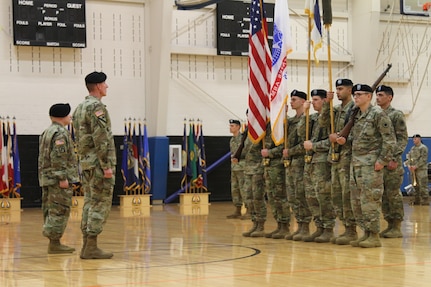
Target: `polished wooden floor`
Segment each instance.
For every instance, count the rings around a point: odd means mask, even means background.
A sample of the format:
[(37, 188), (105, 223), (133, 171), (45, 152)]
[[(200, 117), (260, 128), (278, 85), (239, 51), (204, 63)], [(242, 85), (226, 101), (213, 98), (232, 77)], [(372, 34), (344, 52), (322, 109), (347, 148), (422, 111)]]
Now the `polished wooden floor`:
[[(77, 252), (70, 255), (47, 255), (47, 239), (41, 235), (42, 215), (40, 209), (26, 209), (18, 214), (0, 213), (0, 247), (1, 253), (0, 286), (48, 286), (227, 286), (412, 286), (431, 286), (431, 265), (430, 206), (405, 206), (405, 220), (402, 226), (405, 237), (398, 239), (382, 239), (383, 247), (370, 249), (357, 248), (328, 244), (309, 243), (261, 238), (245, 238), (240, 235), (250, 227), (250, 221), (226, 219), (226, 215), (233, 211), (232, 205), (227, 202), (198, 207), (180, 207), (174, 204), (132, 211), (114, 206), (103, 233), (99, 238), (99, 247), (115, 252), (112, 260), (81, 260)], [(82, 241), (79, 226), (80, 211), (74, 211), (68, 225), (63, 242), (80, 250)], [(275, 223), (272, 217), (265, 226), (268, 231), (274, 229)]]

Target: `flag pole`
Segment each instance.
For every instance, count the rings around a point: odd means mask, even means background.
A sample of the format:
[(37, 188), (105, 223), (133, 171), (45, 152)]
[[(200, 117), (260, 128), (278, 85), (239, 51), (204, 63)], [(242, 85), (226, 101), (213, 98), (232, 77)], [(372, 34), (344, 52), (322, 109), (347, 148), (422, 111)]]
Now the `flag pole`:
[[(311, 11), (309, 11), (308, 16), (308, 43), (307, 64), (307, 93), (306, 97), (308, 102), (310, 99), (310, 86), (311, 78), (310, 80), (311, 70), (311, 15), (312, 15)], [(306, 120), (306, 135), (305, 140), (308, 141), (309, 139), (309, 110), (308, 108), (305, 112)]]
[[(332, 71), (331, 56), (330, 35), (330, 25), (326, 23), (325, 27), (327, 31), (327, 35), (328, 47), (327, 46), (328, 52), (328, 74), (329, 88), (329, 92), (333, 92), (332, 87)], [(330, 112), (330, 129), (332, 135), (335, 131), (333, 102), (333, 99), (331, 98), (329, 102)], [(331, 143), (332, 147), (331, 157), (332, 161), (335, 161), (335, 143), (333, 142)]]
[[(327, 38), (328, 46), (327, 44), (328, 54), (328, 76), (329, 92), (333, 92), (332, 87), (332, 66), (331, 55), (330, 32), (330, 27), (332, 23), (332, 13), (331, 0), (322, 0), (323, 6), (323, 20), (325, 28), (327, 31)], [(329, 103), (330, 111), (330, 129), (332, 135), (335, 131), (334, 114), (333, 103), (333, 99), (330, 99)], [(332, 149), (331, 156), (331, 160), (334, 161), (336, 160), (335, 149), (335, 143), (332, 142), (331, 145)]]

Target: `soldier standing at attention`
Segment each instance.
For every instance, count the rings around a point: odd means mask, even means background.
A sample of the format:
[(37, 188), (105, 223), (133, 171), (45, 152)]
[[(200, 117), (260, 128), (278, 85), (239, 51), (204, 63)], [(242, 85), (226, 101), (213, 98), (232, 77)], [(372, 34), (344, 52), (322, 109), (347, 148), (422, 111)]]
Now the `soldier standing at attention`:
[(230, 133), (232, 133), (232, 137), (230, 140), (230, 149), (232, 157), (231, 162), (231, 195), (235, 210), (233, 214), (227, 216), (228, 219), (232, 219), (241, 218), (241, 210), (245, 197), (242, 192), (244, 183), (244, 160), (237, 161), (233, 156), (236, 152), (241, 144), (242, 139), (242, 135), (240, 132), (241, 124), (239, 120), (230, 119), (229, 121)]
[(98, 248), (97, 243), (97, 236), (102, 232), (104, 224), (110, 212), (112, 203), (113, 189), (115, 182), (115, 169), (116, 161), (115, 146), (111, 128), (111, 120), (107, 110), (101, 99), (107, 95), (107, 90), (108, 86), (105, 81), (107, 77), (103, 72), (92, 72), (85, 77), (85, 83), (89, 94), (85, 99), (75, 110), (73, 116), (73, 122), (78, 150), (82, 171), (82, 181), (84, 192), (84, 204), (81, 225), (81, 230), (83, 234), (83, 246), (80, 257), (83, 259), (109, 259), (114, 255), (109, 252), (105, 252)]
[(53, 254), (72, 253), (76, 249), (60, 243), (60, 239), (63, 235), (69, 218), (73, 192), (70, 184), (79, 182), (77, 162), (70, 133), (65, 126), (71, 123), (71, 118), (70, 114), (71, 108), (69, 104), (56, 104), (50, 107), (49, 113), (52, 123), (42, 134), (39, 139), (38, 173), (39, 179), (39, 183), (42, 188), (42, 208), (44, 220), (43, 229), (43, 235), (51, 240), (48, 246), (48, 254)]
[[(367, 248), (380, 247), (381, 243), (379, 238), (380, 226), (380, 218), (383, 188), (383, 169), (391, 161), (393, 154), (393, 148), (396, 142), (394, 131), (391, 121), (384, 111), (377, 107), (371, 105), (373, 91), (370, 86), (362, 84), (357, 84), (353, 86), (353, 93), (356, 106), (360, 109), (355, 118), (355, 123), (350, 133), (352, 140), (352, 155), (350, 184), (352, 207), (356, 222), (365, 234), (360, 238), (349, 243), (353, 246)], [(343, 145), (346, 139), (343, 137), (339, 137), (336, 142)]]
[(281, 161), (283, 145), (276, 146), (272, 138), (272, 132), (270, 123), (267, 123), (265, 139), (263, 148), (261, 152), (264, 168), (264, 174), (265, 188), (268, 198), (268, 202), (271, 208), (273, 216), (277, 224), (277, 228), (273, 231), (265, 234), (265, 237), (276, 239), (284, 239), (289, 234), (290, 218), (290, 210), (287, 199), (287, 195), (285, 187), (285, 172), (282, 160)]
[[(342, 130), (349, 120), (354, 104), (352, 97), (352, 92), (353, 82), (349, 79), (339, 79), (335, 82), (337, 97), (342, 103), (334, 107), (334, 133), (329, 135), (329, 139), (331, 143), (331, 147), (328, 156), (328, 160), (331, 164), (331, 197), (335, 213), (343, 224), (346, 231), (338, 236), (331, 237), (331, 242), (340, 245), (348, 245), (352, 241), (357, 239), (356, 224), (351, 205), (350, 192), (350, 180), (351, 142), (349, 139), (343, 146), (336, 143), (337, 133)], [(330, 128), (330, 111), (329, 102), (333, 97), (333, 92), (328, 92), (327, 100), (323, 105), (321, 114), (319, 118), (319, 125), (325, 127)]]
[(302, 117), (304, 117), (304, 103), (306, 99), (306, 93), (296, 90), (291, 91), (290, 103), (291, 107), (295, 112), (296, 114), (288, 119), (288, 123), (287, 148), (283, 149), (283, 159), (285, 167), (286, 191), (287, 191), (288, 202), (294, 214), (298, 226), (296, 231), (285, 236), (286, 240), (302, 241), (302, 237), (309, 235), (309, 224), (311, 220), (311, 214), (306, 201), (304, 186), (304, 160), (305, 150), (303, 144), (304, 140), (298, 135), (298, 125)]
[[(319, 126), (318, 120), (323, 104), (327, 94), (326, 90), (318, 89), (313, 89), (311, 93), (313, 108), (317, 113), (310, 115), (309, 124), (310, 138), (304, 142), (304, 148), (306, 151), (304, 173), (304, 185), (307, 202), (312, 214), (317, 230), (312, 234), (301, 239), (306, 242), (316, 242), (320, 243), (329, 242), (333, 234), (333, 229), (335, 225), (335, 213), (332, 205), (331, 194), (331, 175), (330, 164), (327, 159), (330, 143), (328, 138), (329, 134), (329, 128)], [(306, 118), (302, 117), (298, 130), (305, 131)], [(310, 102), (306, 101), (304, 104), (304, 111), (310, 108)], [(300, 136), (305, 138), (305, 134)]]
[(386, 229), (380, 233), (380, 237), (391, 238), (398, 238), (403, 236), (400, 227), (404, 217), (403, 198), (400, 188), (403, 180), (404, 169), (402, 165), (402, 155), (406, 147), (408, 140), (408, 136), (406, 123), (404, 115), (401, 111), (395, 109), (390, 105), (394, 95), (392, 87), (381, 85), (376, 88), (376, 103), (389, 117), (392, 123), (394, 130), (396, 139), (396, 143), (393, 150), (392, 158), (388, 164), (384, 169), (384, 188), (382, 200), (382, 211), (384, 218), (388, 223), (388, 225)]
[(428, 178), (427, 174), (427, 170), (428, 150), (427, 146), (422, 143), (420, 134), (416, 134), (412, 136), (414, 145), (409, 152), (407, 156), (408, 160), (407, 164), (411, 174), (413, 173), (416, 178), (417, 186), (414, 187), (415, 191), (414, 193), (415, 197), (414, 205), (428, 205), (429, 203)]
[(242, 234), (245, 237), (265, 237), (264, 226), (267, 215), (267, 210), (265, 198), (265, 185), (263, 176), (264, 170), (262, 163), (262, 158), (261, 154), (262, 146), (262, 141), (253, 144), (248, 137), (246, 138), (244, 148), (242, 152), (245, 154), (244, 181), (244, 191), (246, 195), (246, 205), (248, 209), (250, 209), (251, 218), (253, 225), (250, 229)]

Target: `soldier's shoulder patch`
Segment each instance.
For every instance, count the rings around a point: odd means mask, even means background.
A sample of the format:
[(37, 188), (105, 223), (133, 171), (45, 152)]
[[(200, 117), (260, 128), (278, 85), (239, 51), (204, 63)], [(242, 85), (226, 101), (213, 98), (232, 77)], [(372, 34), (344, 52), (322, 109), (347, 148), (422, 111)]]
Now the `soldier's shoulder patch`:
[(63, 145), (65, 144), (65, 140), (63, 139), (57, 139), (56, 141), (55, 139), (55, 144), (56, 146)]
[(103, 110), (99, 110), (95, 111), (95, 113), (96, 117), (100, 117), (104, 115), (105, 114)]

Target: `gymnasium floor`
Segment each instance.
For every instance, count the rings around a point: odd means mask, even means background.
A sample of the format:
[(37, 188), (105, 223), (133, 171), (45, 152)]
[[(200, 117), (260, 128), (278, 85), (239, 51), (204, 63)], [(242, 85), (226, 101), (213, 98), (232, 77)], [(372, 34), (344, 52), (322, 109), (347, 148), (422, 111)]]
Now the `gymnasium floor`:
[[(431, 265), (430, 206), (410, 206), (405, 202), (405, 220), (402, 225), (404, 239), (382, 239), (383, 247), (368, 249), (339, 246), (327, 243), (309, 243), (261, 238), (245, 238), (240, 235), (250, 227), (250, 221), (225, 218), (234, 210), (230, 202), (216, 202), (209, 206), (193, 207), (180, 207), (176, 204), (139, 209), (134, 211), (114, 206), (104, 230), (99, 239), (99, 248), (114, 252), (113, 260), (80, 260), (78, 252), (68, 255), (47, 255), (48, 240), (41, 235), (42, 218), (41, 209), (26, 209), (16, 214), (0, 212), (0, 247), (1, 253), (0, 286), (59, 287), (68, 286), (260, 286), (431, 286)], [(80, 250), (82, 242), (79, 226), (80, 210), (74, 210), (62, 242)], [(271, 231), (277, 226), (268, 211), (266, 230)]]

